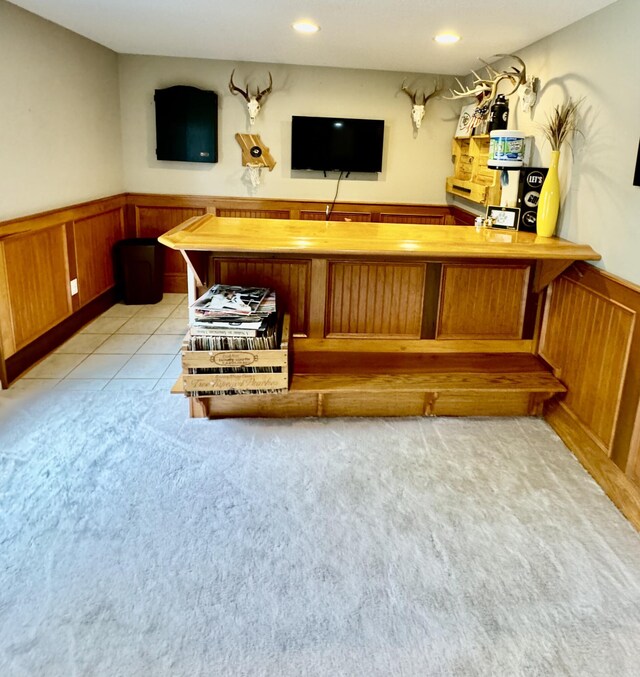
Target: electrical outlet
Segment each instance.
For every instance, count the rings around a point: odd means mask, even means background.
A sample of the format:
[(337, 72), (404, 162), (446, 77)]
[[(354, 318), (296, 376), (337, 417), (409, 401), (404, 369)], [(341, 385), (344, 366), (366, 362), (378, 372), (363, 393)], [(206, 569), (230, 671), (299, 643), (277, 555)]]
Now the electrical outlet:
[(77, 294), (78, 292), (78, 282), (77, 278), (75, 278), (70, 281), (70, 288), (71, 294), (72, 296)]

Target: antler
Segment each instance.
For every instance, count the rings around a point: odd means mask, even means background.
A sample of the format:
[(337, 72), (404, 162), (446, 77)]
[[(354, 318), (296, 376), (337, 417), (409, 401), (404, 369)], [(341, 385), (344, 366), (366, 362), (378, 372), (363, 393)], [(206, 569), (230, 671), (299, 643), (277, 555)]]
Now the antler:
[(521, 68), (520, 70), (515, 66), (511, 66), (511, 71), (506, 70), (499, 72), (494, 69), (482, 59), (481, 60), (496, 83), (495, 87), (497, 88), (497, 82), (508, 78), (514, 85), (514, 89), (505, 95), (508, 96), (514, 93), (526, 80), (526, 65), (522, 59), (515, 55), (509, 54), (496, 54), (495, 57), (500, 58), (510, 57), (520, 63)]
[(482, 59), (480, 59), (485, 66), (491, 79), (486, 79), (480, 78), (476, 72), (472, 70), (472, 73), (475, 77), (473, 87), (465, 87), (457, 77), (456, 80), (462, 91), (451, 90), (452, 97), (443, 97), (450, 100), (454, 99), (470, 97), (482, 97), (483, 100), (492, 100), (496, 95), (499, 83), (503, 80), (508, 79), (515, 86), (506, 96), (513, 94), (526, 79), (526, 65), (518, 56), (510, 54), (496, 54), (496, 58), (504, 58), (509, 57), (515, 59), (521, 66), (521, 71), (515, 66), (511, 66), (511, 70), (497, 71), (490, 65)]
[(404, 79), (401, 88), (401, 90), (407, 94), (411, 99), (413, 104), (415, 105), (417, 103), (416, 99), (417, 91), (412, 92), (405, 86), (406, 78)]
[(436, 79), (434, 86), (434, 90), (428, 95), (423, 94), (424, 100), (425, 105), (428, 101), (428, 100), (435, 96), (439, 96), (442, 92), (441, 80)]
[(255, 97), (258, 102), (260, 102), (262, 98), (268, 95), (272, 91), (272, 87), (273, 83), (271, 74), (269, 71), (269, 78), (270, 82), (268, 87), (260, 92), (259, 87), (256, 92), (256, 97)]
[(485, 84), (489, 81), (484, 81), (478, 78), (474, 82), (475, 86), (473, 88), (464, 86), (460, 80), (456, 76), (455, 80), (462, 91), (458, 91), (454, 89), (450, 89), (452, 96), (442, 97), (449, 100), (470, 97), (477, 97), (484, 94), (487, 90), (487, 85)]
[(422, 103), (418, 103), (418, 90), (411, 92), (405, 85), (406, 77), (402, 84), (401, 89), (404, 92), (410, 97), (414, 105), (425, 105), (429, 99), (442, 93), (441, 87), (440, 80), (436, 80), (434, 89), (431, 93), (427, 95), (423, 92), (422, 95)]
[(242, 94), (242, 95), (248, 103), (250, 101), (250, 97), (248, 93), (248, 87), (247, 91), (243, 90), (235, 85), (233, 81), (233, 77), (235, 70), (235, 68), (232, 72), (229, 84), (229, 88), (232, 94), (238, 93)]

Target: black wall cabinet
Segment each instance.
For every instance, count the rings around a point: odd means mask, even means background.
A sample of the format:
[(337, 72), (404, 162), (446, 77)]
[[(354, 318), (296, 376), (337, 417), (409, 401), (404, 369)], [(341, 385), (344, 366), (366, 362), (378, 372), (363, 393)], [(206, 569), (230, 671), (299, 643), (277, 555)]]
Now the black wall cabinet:
[(156, 130), (156, 155), (158, 160), (210, 163), (217, 163), (217, 123), (218, 109), (216, 93), (188, 86), (175, 86), (170, 88), (155, 90)]

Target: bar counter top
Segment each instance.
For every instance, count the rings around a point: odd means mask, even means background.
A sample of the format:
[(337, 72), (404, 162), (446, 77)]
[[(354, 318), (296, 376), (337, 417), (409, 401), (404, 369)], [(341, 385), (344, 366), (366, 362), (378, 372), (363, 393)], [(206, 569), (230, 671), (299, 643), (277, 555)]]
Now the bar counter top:
[(224, 253), (254, 253), (323, 255), (424, 257), (522, 259), (597, 260), (602, 257), (589, 246), (575, 243), (556, 237), (546, 238), (533, 233), (484, 228), (479, 230), (472, 226), (445, 226), (409, 224), (218, 217), (209, 214), (189, 219), (158, 238), (161, 243), (172, 249), (190, 251), (208, 251)]

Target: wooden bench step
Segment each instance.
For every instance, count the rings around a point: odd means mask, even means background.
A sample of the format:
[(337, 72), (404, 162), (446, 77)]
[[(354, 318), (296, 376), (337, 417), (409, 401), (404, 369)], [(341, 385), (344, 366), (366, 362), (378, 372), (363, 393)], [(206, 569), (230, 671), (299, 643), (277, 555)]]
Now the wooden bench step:
[(481, 354), (457, 355), (438, 354), (414, 355), (381, 353), (377, 354), (327, 353), (306, 353), (294, 356), (293, 378), (290, 386), (292, 390), (324, 392), (354, 391), (449, 392), (479, 391), (500, 392), (560, 393), (567, 391), (564, 386), (537, 357), (528, 354), (488, 355)]
[(290, 388), (296, 391), (309, 391), (326, 393), (351, 391), (356, 392), (378, 392), (382, 391), (393, 392), (466, 392), (470, 391), (499, 392), (561, 393), (567, 390), (552, 374), (539, 372), (525, 373), (479, 373), (406, 374), (386, 375), (370, 374), (366, 375), (356, 374), (294, 374)]
[(242, 416), (376, 416), (471, 415), (540, 415), (544, 401), (567, 390), (542, 361), (530, 354), (489, 355), (485, 354), (451, 355), (445, 354), (345, 353), (335, 352), (317, 353), (294, 354), (289, 391), (281, 394), (257, 395), (215, 396), (190, 399), (192, 415), (215, 417)]

